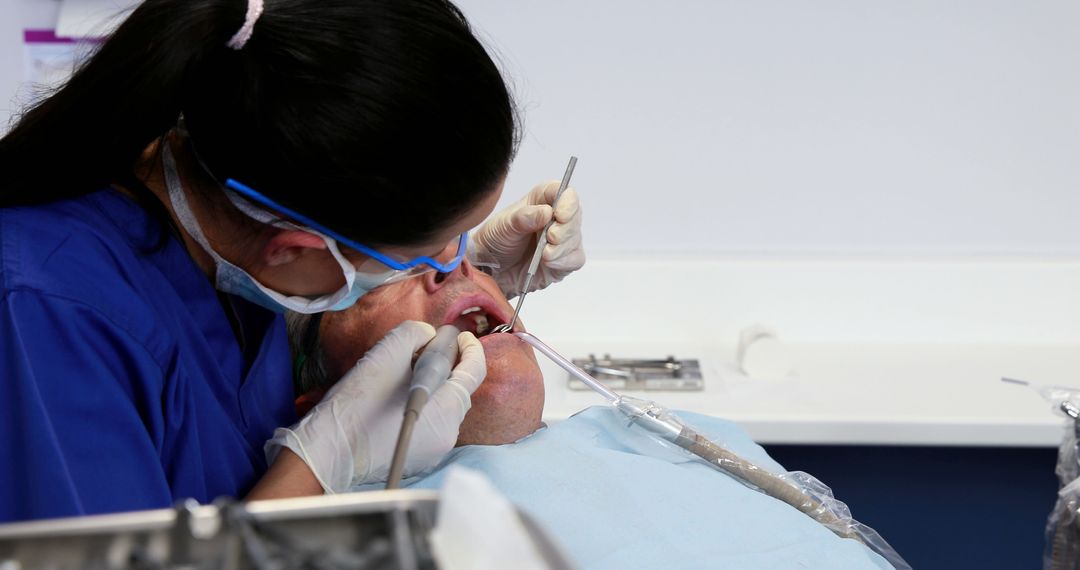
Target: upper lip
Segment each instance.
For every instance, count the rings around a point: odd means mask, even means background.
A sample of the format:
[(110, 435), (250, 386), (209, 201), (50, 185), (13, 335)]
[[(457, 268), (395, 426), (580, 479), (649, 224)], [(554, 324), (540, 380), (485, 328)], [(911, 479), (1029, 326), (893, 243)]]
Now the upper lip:
[(442, 318), (442, 324), (451, 324), (460, 316), (463, 311), (472, 307), (478, 307), (488, 315), (491, 329), (497, 326), (509, 322), (509, 317), (504, 308), (499, 305), (490, 295), (483, 293), (474, 293), (459, 297), (449, 308)]

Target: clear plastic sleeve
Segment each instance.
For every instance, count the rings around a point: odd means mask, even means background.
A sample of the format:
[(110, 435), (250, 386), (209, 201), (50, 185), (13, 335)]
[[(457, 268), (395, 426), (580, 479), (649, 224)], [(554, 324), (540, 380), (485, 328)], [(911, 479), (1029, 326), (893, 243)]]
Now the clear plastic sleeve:
[(1077, 418), (1064, 411), (1070, 409), (1075, 413), (1080, 410), (1080, 390), (1056, 386), (1034, 387), (1052, 406), (1053, 411), (1067, 419), (1055, 469), (1059, 482), (1058, 499), (1047, 520), (1043, 566), (1045, 570), (1080, 569), (1080, 521), (1077, 516), (1080, 506), (1080, 461), (1077, 451), (1079, 426)]

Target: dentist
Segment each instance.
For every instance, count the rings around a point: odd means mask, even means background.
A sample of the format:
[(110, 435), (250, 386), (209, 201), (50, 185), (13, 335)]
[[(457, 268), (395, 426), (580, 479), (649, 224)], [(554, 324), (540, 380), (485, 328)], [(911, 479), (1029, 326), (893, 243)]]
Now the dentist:
[[(268, 498), (337, 491), (385, 477), (413, 354), (435, 335), (431, 326), (408, 321), (392, 331), (302, 420), (296, 417), (283, 311), (313, 313), (345, 309), (376, 287), (430, 271), (452, 272), (466, 255), (497, 262), (496, 279), (511, 297), (537, 231), (554, 217), (538, 288), (555, 282), (584, 264), (577, 197), (569, 190), (553, 212), (554, 184), (543, 184), (472, 232), (494, 209), (516, 148), (516, 113), (504, 79), (456, 6), (437, 0), (144, 0), (63, 87), (28, 110), (0, 142), (0, 384), (4, 394), (0, 414), (0, 522), (165, 507), (184, 497), (208, 502), (219, 496)], [(452, 448), (472, 394), (486, 374), (482, 347), (470, 333), (460, 335), (458, 364), (428, 405), (415, 432), (407, 473), (430, 467)]]

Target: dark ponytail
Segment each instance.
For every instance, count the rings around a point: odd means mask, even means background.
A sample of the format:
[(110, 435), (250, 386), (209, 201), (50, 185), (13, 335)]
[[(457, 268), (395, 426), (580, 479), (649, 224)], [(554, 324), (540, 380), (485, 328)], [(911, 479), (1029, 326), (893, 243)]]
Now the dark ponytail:
[(415, 244), (443, 228), (484, 197), (505, 172), (516, 148), (516, 121), (511, 97), (498, 70), (456, 7), (442, 0), (267, 0), (249, 43), (239, 52), (224, 45), (244, 22), (246, 0), (144, 0), (60, 90), (25, 113), (0, 143), (0, 206), (35, 204), (76, 196), (129, 180), (145, 148), (175, 126), (180, 115), (200, 157), (217, 179), (234, 178), (356, 240), (375, 245)]

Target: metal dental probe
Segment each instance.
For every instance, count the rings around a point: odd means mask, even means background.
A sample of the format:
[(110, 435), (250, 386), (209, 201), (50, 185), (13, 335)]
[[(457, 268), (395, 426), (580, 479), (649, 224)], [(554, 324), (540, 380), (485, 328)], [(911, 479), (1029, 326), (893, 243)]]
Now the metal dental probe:
[(390, 467), (386, 489), (399, 489), (407, 453), (408, 447), (416, 421), (431, 395), (448, 377), (453, 367), (458, 348), (457, 338), (461, 331), (451, 325), (443, 325), (438, 330), (435, 336), (423, 349), (413, 368), (413, 375), (401, 428)]
[(493, 333), (503, 333), (512, 331), (520, 312), (525, 297), (537, 270), (542, 256), (542, 252), (548, 243), (547, 238), (548, 231), (555, 222), (554, 211), (562, 195), (568, 186), (577, 161), (577, 157), (571, 156), (555, 198), (552, 204), (553, 214), (551, 221), (542, 229), (538, 237), (538, 242), (529, 266), (511, 321), (506, 324), (499, 325), (492, 330)]

